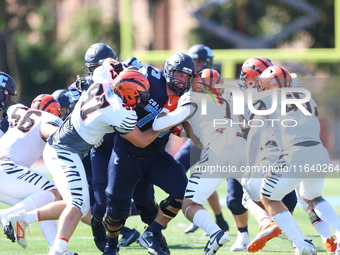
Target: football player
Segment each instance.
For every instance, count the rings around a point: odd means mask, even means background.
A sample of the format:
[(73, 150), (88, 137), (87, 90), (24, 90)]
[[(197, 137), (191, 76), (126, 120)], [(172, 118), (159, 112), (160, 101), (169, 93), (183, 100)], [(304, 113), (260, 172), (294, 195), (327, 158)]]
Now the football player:
[[(91, 207), (91, 214), (94, 216), (89, 219), (83, 216), (82, 221), (91, 224), (95, 244), (99, 250), (104, 251), (107, 238), (106, 232), (101, 220), (104, 216), (106, 208), (106, 200), (105, 189), (107, 185), (107, 168), (113, 146), (113, 140), (116, 133), (112, 132), (105, 135), (94, 148), (83, 156), (82, 161), (84, 165), (89, 184)], [(77, 80), (72, 84), (68, 88), (75, 103), (78, 101), (82, 92), (86, 91), (93, 82), (93, 73), (96, 68), (102, 65), (103, 61), (108, 57), (118, 61), (111, 64), (115, 68), (115, 72), (119, 73), (125, 67), (135, 66), (136, 67), (141, 67), (141, 62), (133, 56), (119, 64), (117, 55), (112, 49), (111, 47), (103, 43), (96, 43), (91, 45), (85, 53), (84, 60), (88, 73), (86, 77), (77, 76)], [(127, 246), (138, 238), (140, 234), (137, 230), (124, 227), (121, 232), (122, 235), (121, 246)], [(69, 98), (64, 97), (68, 94), (61, 93), (62, 99), (66, 105)]]
[[(51, 95), (45, 94), (37, 96), (32, 102), (31, 109), (21, 104), (16, 104), (9, 107), (7, 113), (9, 124), (9, 130), (1, 137), (0, 150), (0, 175), (1, 173), (0, 198), (1, 202), (11, 205), (12, 207), (1, 211), (1, 223), (4, 228), (4, 232), (11, 241), (17, 241), (21, 247), (26, 248), (27, 244), (26, 239), (21, 235), (16, 235), (17, 228), (13, 231), (8, 227), (9, 223), (7, 217), (10, 213), (16, 213), (22, 210), (29, 211), (40, 207), (56, 200), (61, 200), (61, 197), (54, 183), (42, 174), (30, 168), (36, 160), (41, 157), (48, 138), (61, 125), (62, 121), (59, 117), (60, 115), (60, 105)], [(56, 225), (54, 221), (45, 222), (41, 222), (40, 227), (49, 245), (53, 245), (54, 240), (56, 233)]]
[[(142, 105), (149, 99), (149, 81), (141, 74), (134, 71), (121, 72), (117, 77), (110, 63), (115, 63), (114, 59), (106, 59), (102, 65), (95, 70), (93, 78), (94, 82), (85, 93), (83, 93), (71, 114), (66, 119), (63, 124), (49, 139), (44, 151), (44, 157), (45, 163), (52, 174), (61, 195), (66, 205), (59, 218), (58, 233), (55, 241), (49, 252), (49, 255), (62, 254), (66, 248), (68, 241), (71, 236), (81, 217), (87, 214), (89, 207), (89, 195), (88, 186), (83, 165), (81, 161), (80, 155), (87, 152), (96, 144), (100, 141), (104, 134), (112, 132), (118, 132), (126, 139), (130, 141), (137, 146), (143, 147), (159, 133), (151, 130), (142, 133), (135, 125), (137, 120), (135, 109), (137, 105)], [(48, 219), (47, 215), (45, 219), (41, 213), (41, 220)], [(60, 204), (55, 204), (58, 209)]]
[(4, 111), (3, 116), (4, 116), (3, 120), (0, 121), (0, 137), (8, 130), (8, 126), (9, 126), (8, 120), (6, 116), (6, 111), (8, 106), (13, 103), (11, 100), (11, 96), (13, 96), (17, 95), (15, 82), (12, 77), (8, 74), (3, 72), (0, 72), (0, 110)]
[[(228, 234), (217, 225), (203, 205), (205, 201), (226, 178), (236, 178), (241, 182), (239, 173), (229, 173), (215, 176), (206, 171), (210, 166), (225, 166), (230, 165), (238, 169), (246, 163), (242, 153), (245, 149), (245, 140), (239, 125), (228, 126), (222, 129), (211, 124), (216, 119), (226, 119), (229, 121), (237, 122), (237, 116), (232, 114), (232, 106), (227, 100), (223, 100), (215, 88), (215, 84), (223, 83), (222, 78), (216, 70), (210, 69), (205, 69), (197, 74), (194, 80), (192, 88), (193, 92), (184, 94), (179, 100), (178, 107), (175, 111), (164, 116), (159, 115), (153, 125), (154, 130), (160, 130), (176, 125), (186, 119), (188, 120), (183, 125), (190, 135), (190, 138), (194, 141), (196, 145), (204, 149), (203, 157), (198, 163), (191, 168), (191, 174), (184, 197), (182, 210), (185, 216), (196, 225), (203, 229), (209, 234), (210, 238), (202, 254), (206, 255), (215, 254), (222, 245), (229, 241)], [(204, 105), (202, 102), (206, 102), (206, 109), (210, 114), (203, 114), (202, 112)]]
[[(322, 144), (319, 137), (320, 125), (317, 116), (316, 103), (311, 99), (302, 105), (307, 109), (300, 109), (295, 105), (287, 105), (286, 109), (286, 115), (281, 114), (281, 102), (279, 102), (277, 107), (274, 112), (267, 115), (255, 115), (253, 119), (260, 121), (265, 121), (267, 119), (278, 119), (274, 123), (261, 125), (250, 129), (247, 142), (247, 155), (248, 165), (255, 165), (261, 144), (258, 142), (265, 133), (272, 134), (279, 148), (280, 154), (277, 160), (272, 166), (282, 170), (277, 173), (276, 171), (271, 171), (263, 178), (261, 194), (261, 201), (269, 214), (282, 231), (295, 246), (295, 254), (316, 254), (315, 247), (311, 244), (309, 240), (305, 240), (294, 219), (285, 206), (281, 201), (284, 196), (293, 190), (297, 188), (300, 195), (309, 205), (314, 210), (316, 214), (335, 230), (338, 239), (339, 237), (340, 220), (333, 208), (321, 195), (322, 189), (324, 183), (325, 173), (321, 173), (316, 177), (310, 172), (304, 172), (294, 176), (284, 169), (291, 166), (329, 164), (329, 156), (327, 150)], [(260, 76), (260, 92), (254, 103), (254, 107), (259, 110), (265, 110), (271, 108), (273, 101), (273, 90), (277, 91), (279, 97), (283, 93), (287, 97), (297, 99), (306, 97), (303, 93), (292, 93), (281, 92), (283, 88), (292, 87), (292, 79), (290, 73), (283, 67), (277, 66), (273, 66), (267, 68)], [(281, 125), (282, 121), (290, 122), (285, 125)], [(289, 125), (293, 122), (298, 125)], [(340, 250), (338, 246), (337, 251)]]
[[(139, 148), (121, 136), (115, 135), (114, 152), (111, 157), (109, 168), (109, 182), (106, 192), (108, 205), (104, 222), (109, 232), (109, 239), (104, 252), (105, 255), (118, 253), (117, 242), (119, 231), (124, 225), (126, 219), (129, 215), (131, 199), (135, 186), (143, 179), (159, 187), (170, 196), (163, 200), (158, 207), (153, 200), (149, 199), (142, 213), (140, 208), (136, 207), (141, 213), (142, 220), (147, 223), (152, 215), (149, 226), (139, 239), (140, 245), (146, 248), (150, 254), (166, 255), (170, 254), (164, 237), (161, 232), (168, 222), (177, 215), (181, 207), (187, 180), (183, 166), (174, 159), (165, 149), (171, 132), (168, 130), (161, 133), (143, 149)], [(165, 107), (169, 108), (176, 107), (178, 98), (190, 88), (191, 79), (195, 71), (195, 63), (189, 55), (182, 53), (176, 53), (168, 58), (165, 63), (163, 71), (149, 65), (144, 65), (139, 71), (150, 81), (150, 98), (145, 106), (136, 108), (138, 119), (137, 125), (142, 131), (150, 129), (157, 114)], [(147, 198), (154, 194), (152, 186), (144, 190), (143, 196)], [(156, 219), (152, 219), (155, 212), (159, 212)]]
[[(191, 47), (188, 51), (188, 55), (192, 57), (195, 62), (196, 70), (196, 74), (206, 68), (212, 68), (213, 64), (213, 60), (214, 56), (211, 49), (207, 46), (202, 44), (196, 44)], [(202, 150), (198, 149), (188, 138), (181, 147), (174, 157), (178, 161), (184, 165), (186, 171), (188, 171), (191, 166), (200, 160)], [(216, 222), (224, 231), (229, 231), (229, 226), (226, 220), (224, 219), (217, 192), (216, 191), (208, 198), (208, 202), (212, 209), (215, 214)], [(185, 230), (184, 233), (188, 234), (194, 232), (199, 228), (195, 224), (191, 223)]]

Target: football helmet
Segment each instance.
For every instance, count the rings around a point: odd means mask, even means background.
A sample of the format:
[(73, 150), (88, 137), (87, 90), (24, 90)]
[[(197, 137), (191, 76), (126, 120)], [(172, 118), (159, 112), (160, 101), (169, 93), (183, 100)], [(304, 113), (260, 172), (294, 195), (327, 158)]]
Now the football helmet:
[(114, 58), (112, 59), (118, 60), (118, 58), (115, 52), (107, 45), (103, 43), (95, 43), (89, 47), (85, 54), (85, 66), (87, 67), (88, 71), (88, 75), (92, 75), (95, 68), (96, 67), (101, 65), (103, 61), (107, 58)]
[(147, 105), (149, 98), (150, 94), (149, 92), (150, 84), (147, 78), (142, 74), (137, 71), (133, 70), (124, 70), (118, 75), (112, 84), (111, 87), (115, 94), (117, 94), (123, 101), (123, 103), (134, 108), (138, 106), (143, 108)]
[(248, 88), (257, 88), (258, 86), (259, 78), (261, 74), (264, 70), (270, 66), (273, 66), (274, 64), (270, 59), (263, 57), (253, 57), (246, 60), (241, 67), (240, 80), (239, 84), (242, 90), (244, 90)]
[(199, 59), (203, 59), (205, 62), (203, 68), (210, 68), (213, 64), (213, 58), (214, 56), (211, 49), (209, 47), (202, 44), (195, 44), (197, 45), (193, 45), (188, 51), (188, 55), (192, 57), (194, 60)]
[(11, 100), (11, 96), (17, 95), (16, 89), (16, 85), (14, 80), (9, 74), (2, 72), (0, 72), (0, 110), (6, 110), (6, 108), (8, 104)]
[(223, 84), (223, 80), (222, 76), (215, 70), (213, 69), (204, 69), (195, 76), (194, 79), (192, 86), (192, 90), (195, 92), (204, 92), (204, 90), (211, 90), (209, 91), (215, 90), (215, 84)]
[(292, 79), (290, 74), (288, 70), (285, 68), (281, 66), (271, 66), (264, 70), (260, 76), (259, 86), (259, 90), (261, 91), (268, 90), (274, 88), (291, 87), (292, 85)]
[(222, 77), (216, 70), (212, 69), (203, 69), (202, 71), (197, 74), (194, 78), (194, 80), (192, 86), (192, 90), (195, 92), (207, 93), (211, 93), (215, 95), (221, 105), (223, 103), (222, 100), (221, 96), (223, 93), (223, 89), (221, 88), (216, 89), (215, 86), (217, 84), (223, 84), (223, 79)]
[(31, 106), (32, 109), (35, 109), (51, 113), (58, 117), (60, 117), (61, 112), (59, 103), (52, 95), (46, 94), (40, 94), (32, 101)]
[[(187, 54), (183, 53), (176, 53), (168, 58), (165, 63), (164, 68), (164, 76), (168, 85), (176, 94), (180, 96), (184, 93), (190, 89), (191, 82), (190, 82), (186, 84), (182, 84), (182, 82), (174, 78), (174, 71), (179, 71), (187, 74), (192, 78), (195, 73), (195, 63), (191, 57)], [(180, 82), (183, 86), (184, 87), (179, 87), (175, 84)]]
[(65, 119), (72, 111), (75, 105), (70, 92), (68, 90), (64, 89), (58, 89), (52, 93), (52, 96), (59, 102), (61, 109), (61, 115), (62, 119)]

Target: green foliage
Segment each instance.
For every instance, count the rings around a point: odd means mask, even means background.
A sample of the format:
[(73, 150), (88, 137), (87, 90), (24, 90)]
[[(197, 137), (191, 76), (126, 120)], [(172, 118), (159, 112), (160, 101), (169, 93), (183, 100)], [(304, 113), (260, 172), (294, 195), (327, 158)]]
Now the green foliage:
[[(110, 21), (103, 24), (101, 12), (96, 8), (86, 8), (80, 9), (75, 18), (69, 25), (70, 31), (70, 35), (62, 40), (56, 38), (56, 17), (55, 8), (52, 2), (47, 1), (37, 5), (31, 9), (27, 8), (27, 12), (23, 15), (16, 13), (7, 17), (7, 21), (12, 18), (16, 18), (19, 22), (17, 28), (10, 31), (11, 37), (11, 42), (16, 50), (17, 56), (10, 56), (17, 59), (22, 86), (21, 94), (26, 96), (19, 101), (28, 105), (37, 94), (46, 93), (53, 93), (54, 89), (65, 88), (74, 82), (77, 74), (83, 75), (87, 75), (84, 63), (84, 56), (86, 51), (91, 44), (98, 42), (102, 42), (108, 44), (117, 52), (119, 52), (119, 23), (115, 21)], [(27, 24), (28, 16), (33, 14), (37, 21), (34, 26)]]
[[(223, 26), (227, 27), (240, 33), (255, 38), (261, 36), (266, 36), (278, 33), (282, 28), (296, 19), (305, 15), (305, 13), (290, 6), (280, 1), (264, 0), (245, 0), (239, 1), (233, 0), (222, 4), (208, 8), (203, 11), (203, 16)], [(319, 10), (319, 19), (317, 22), (304, 30), (315, 40), (311, 48), (334, 48), (334, 0), (322, 1), (312, 0), (307, 2)], [(212, 34), (202, 28), (199, 27), (192, 30), (190, 40), (191, 44), (202, 43), (209, 45), (212, 49), (223, 49), (234, 48), (231, 44)], [(297, 33), (285, 39), (272, 47), (278, 47), (283, 43), (295, 41), (300, 33)]]

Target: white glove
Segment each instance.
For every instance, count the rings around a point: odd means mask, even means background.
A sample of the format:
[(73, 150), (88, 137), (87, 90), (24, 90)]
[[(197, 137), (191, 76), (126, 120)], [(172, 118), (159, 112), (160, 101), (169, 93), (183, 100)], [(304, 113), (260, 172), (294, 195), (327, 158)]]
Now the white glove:
[(292, 83), (292, 87), (296, 88), (300, 88), (301, 87), (300, 82), (296, 74), (295, 73), (291, 73)]
[(178, 102), (177, 107), (183, 106), (189, 104), (190, 104), (190, 92), (188, 92), (184, 93), (179, 99)]

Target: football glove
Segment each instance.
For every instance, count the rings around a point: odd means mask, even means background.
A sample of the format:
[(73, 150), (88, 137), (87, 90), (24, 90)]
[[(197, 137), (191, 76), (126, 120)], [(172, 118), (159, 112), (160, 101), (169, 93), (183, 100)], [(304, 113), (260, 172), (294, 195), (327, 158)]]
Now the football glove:
[(79, 75), (76, 76), (76, 81), (75, 83), (77, 90), (81, 92), (85, 90), (86, 90), (87, 85), (87, 81), (86, 78)]

